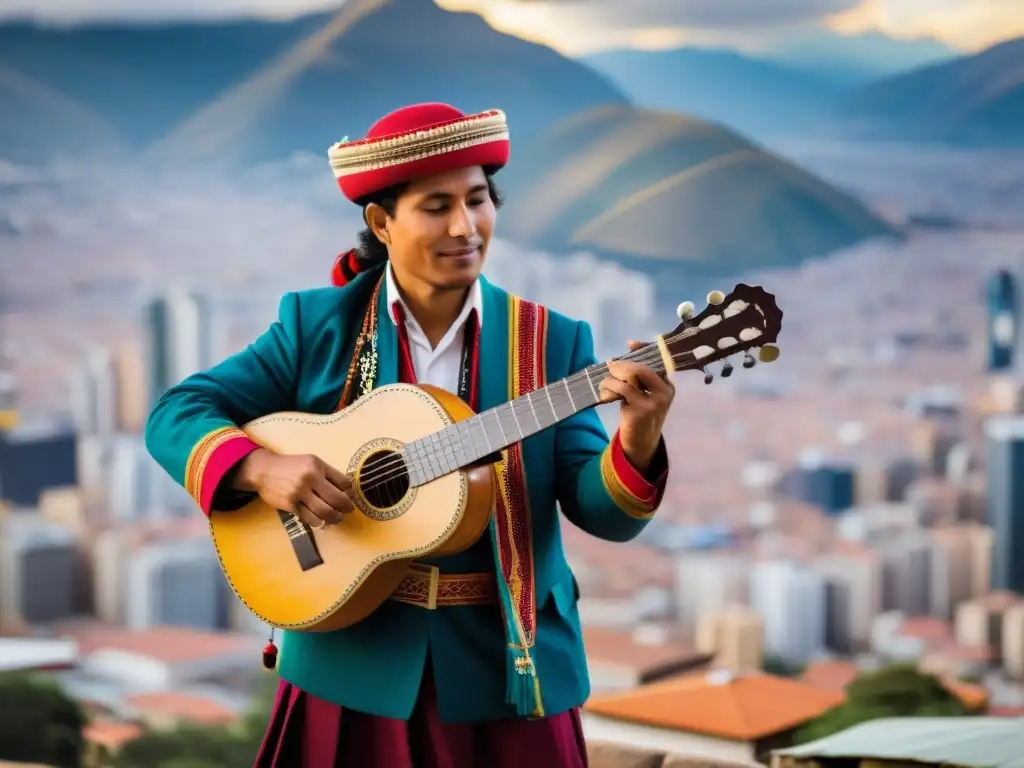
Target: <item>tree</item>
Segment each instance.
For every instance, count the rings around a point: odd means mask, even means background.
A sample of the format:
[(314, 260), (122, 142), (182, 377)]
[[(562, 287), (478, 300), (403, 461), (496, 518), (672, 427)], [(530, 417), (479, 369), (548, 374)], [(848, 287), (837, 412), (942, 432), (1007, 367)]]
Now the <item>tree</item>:
[(765, 673), (779, 677), (794, 678), (799, 677), (803, 672), (805, 667), (799, 663), (791, 662), (785, 660), (774, 656), (767, 655), (763, 657), (762, 665), (762, 669)]
[(890, 717), (925, 716), (961, 716), (970, 714), (963, 703), (935, 676), (921, 673), (914, 664), (894, 664), (874, 672), (862, 673), (847, 688), (848, 700), (808, 723), (798, 731), (794, 740), (798, 744), (816, 740), (869, 720)]
[(277, 681), (277, 676), (261, 675), (253, 707), (236, 726), (228, 728), (183, 724), (171, 730), (148, 730), (123, 746), (113, 762), (114, 768), (250, 768), (261, 743), (272, 708)]
[(18, 673), (0, 674), (0, 759), (15, 762), (36, 763), (62, 768), (82, 768), (84, 747), (83, 727), (86, 721), (85, 714), (78, 704), (66, 696), (57, 684), (44, 678)]

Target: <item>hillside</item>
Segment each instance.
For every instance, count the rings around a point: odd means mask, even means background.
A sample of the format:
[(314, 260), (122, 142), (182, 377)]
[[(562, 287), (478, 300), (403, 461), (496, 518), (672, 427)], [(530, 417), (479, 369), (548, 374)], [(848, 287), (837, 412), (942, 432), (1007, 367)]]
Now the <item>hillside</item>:
[(884, 79), (859, 90), (843, 103), (833, 118), (849, 136), (880, 140), (940, 142), (972, 146), (1024, 146), (1024, 38), (1001, 43), (977, 54), (922, 68), (912, 72)]
[[(408, 102), (443, 100), (470, 111), (499, 107), (507, 111), (517, 142), (527, 141), (561, 118), (600, 103), (625, 103), (625, 96), (597, 73), (548, 49), (496, 31), (475, 14), (446, 12), (429, 0), (351, 0), (336, 14), (312, 14), (288, 21), (240, 21), (137, 25), (98, 24), (62, 29), (42, 27), (23, 22), (0, 25), (0, 67), (37, 83), (112, 126), (122, 142), (133, 150), (155, 149), (163, 158), (170, 150), (183, 159), (204, 161), (230, 154), (242, 161), (284, 157), (299, 149), (319, 154), (344, 135), (361, 135), (378, 116)], [(38, 120), (35, 111), (20, 104), (18, 122)], [(54, 150), (54, 143), (43, 135), (35, 152)], [(79, 121), (64, 123), (65, 134), (79, 130)], [(458, 45), (438, 45), (438, 40), (458, 40)], [(356, 20), (360, 6), (370, 11)], [(0, 111), (11, 114), (5, 99)]]
[(75, 141), (89, 145), (99, 152), (112, 153), (122, 149), (117, 131), (101, 116), (62, 94), (0, 64), (0, 109), (5, 115), (18, 117), (0, 120), (0, 147), (5, 148), (5, 155), (32, 161), (43, 160), (45, 146), (58, 146), (69, 139), (68, 126), (75, 125)]
[(895, 38), (878, 31), (867, 31), (855, 34), (842, 34), (826, 29), (816, 29), (802, 35), (780, 41), (769, 48), (761, 57), (797, 71), (804, 72), (819, 80), (842, 86), (861, 86), (878, 79), (959, 57), (958, 53), (942, 42), (932, 38)]
[(549, 251), (592, 250), (653, 274), (671, 276), (726, 275), (797, 264), (875, 236), (896, 234), (895, 229), (847, 194), (721, 127), (680, 115), (616, 106), (591, 110), (559, 123), (503, 173), (500, 181), (510, 196), (499, 223), (500, 235)]
[(744, 55), (734, 51), (684, 48), (670, 51), (647, 51), (627, 50), (603, 52), (586, 58), (585, 62), (606, 75), (640, 106), (651, 109), (682, 112), (707, 120), (718, 122), (745, 133), (759, 137), (782, 133), (799, 133), (814, 119), (832, 105), (841, 89), (804, 72)]

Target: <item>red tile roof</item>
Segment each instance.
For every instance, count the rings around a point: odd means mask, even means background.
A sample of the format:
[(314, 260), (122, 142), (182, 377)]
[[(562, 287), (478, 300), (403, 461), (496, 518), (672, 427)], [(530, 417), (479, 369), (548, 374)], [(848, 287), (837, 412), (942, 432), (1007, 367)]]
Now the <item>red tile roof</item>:
[(586, 712), (615, 719), (664, 728), (708, 735), (739, 741), (752, 741), (797, 727), (844, 701), (845, 695), (840, 692), (826, 690), (798, 681), (765, 674), (733, 675), (717, 670), (709, 673), (691, 675), (643, 686), (627, 692), (591, 698), (584, 707)]
[(260, 644), (258, 639), (249, 636), (225, 633), (216, 633), (176, 627), (160, 627), (142, 631), (135, 631), (98, 623), (65, 624), (61, 629), (61, 634), (78, 642), (80, 658), (84, 658), (99, 651), (110, 650), (127, 652), (169, 663), (182, 663), (231, 654), (248, 652)]

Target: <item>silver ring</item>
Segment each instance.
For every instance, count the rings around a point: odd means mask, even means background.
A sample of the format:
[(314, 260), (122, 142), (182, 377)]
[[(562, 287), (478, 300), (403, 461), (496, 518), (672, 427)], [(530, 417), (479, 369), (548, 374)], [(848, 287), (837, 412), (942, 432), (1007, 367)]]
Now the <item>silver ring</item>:
[(315, 526), (317, 530), (322, 530), (326, 528), (328, 524), (326, 520), (321, 520), (320, 524), (316, 526)]

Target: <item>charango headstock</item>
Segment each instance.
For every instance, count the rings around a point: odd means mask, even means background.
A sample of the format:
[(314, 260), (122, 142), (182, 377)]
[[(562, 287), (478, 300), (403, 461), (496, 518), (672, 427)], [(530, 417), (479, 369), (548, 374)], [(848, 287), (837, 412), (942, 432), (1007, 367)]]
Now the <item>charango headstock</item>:
[[(657, 342), (667, 371), (699, 369), (705, 371), (705, 383), (710, 384), (715, 376), (707, 370), (707, 365), (725, 359), (720, 375), (727, 378), (734, 370), (727, 358), (743, 353), (742, 366), (747, 369), (753, 368), (757, 361), (769, 363), (779, 358), (779, 348), (774, 345), (781, 330), (783, 313), (777, 305), (775, 297), (759, 286), (752, 286), (740, 283), (727, 296), (720, 291), (709, 292), (705, 309), (695, 316), (693, 302), (683, 302), (677, 309), (681, 322), (672, 332), (658, 337)], [(756, 349), (757, 358), (751, 352)]]

